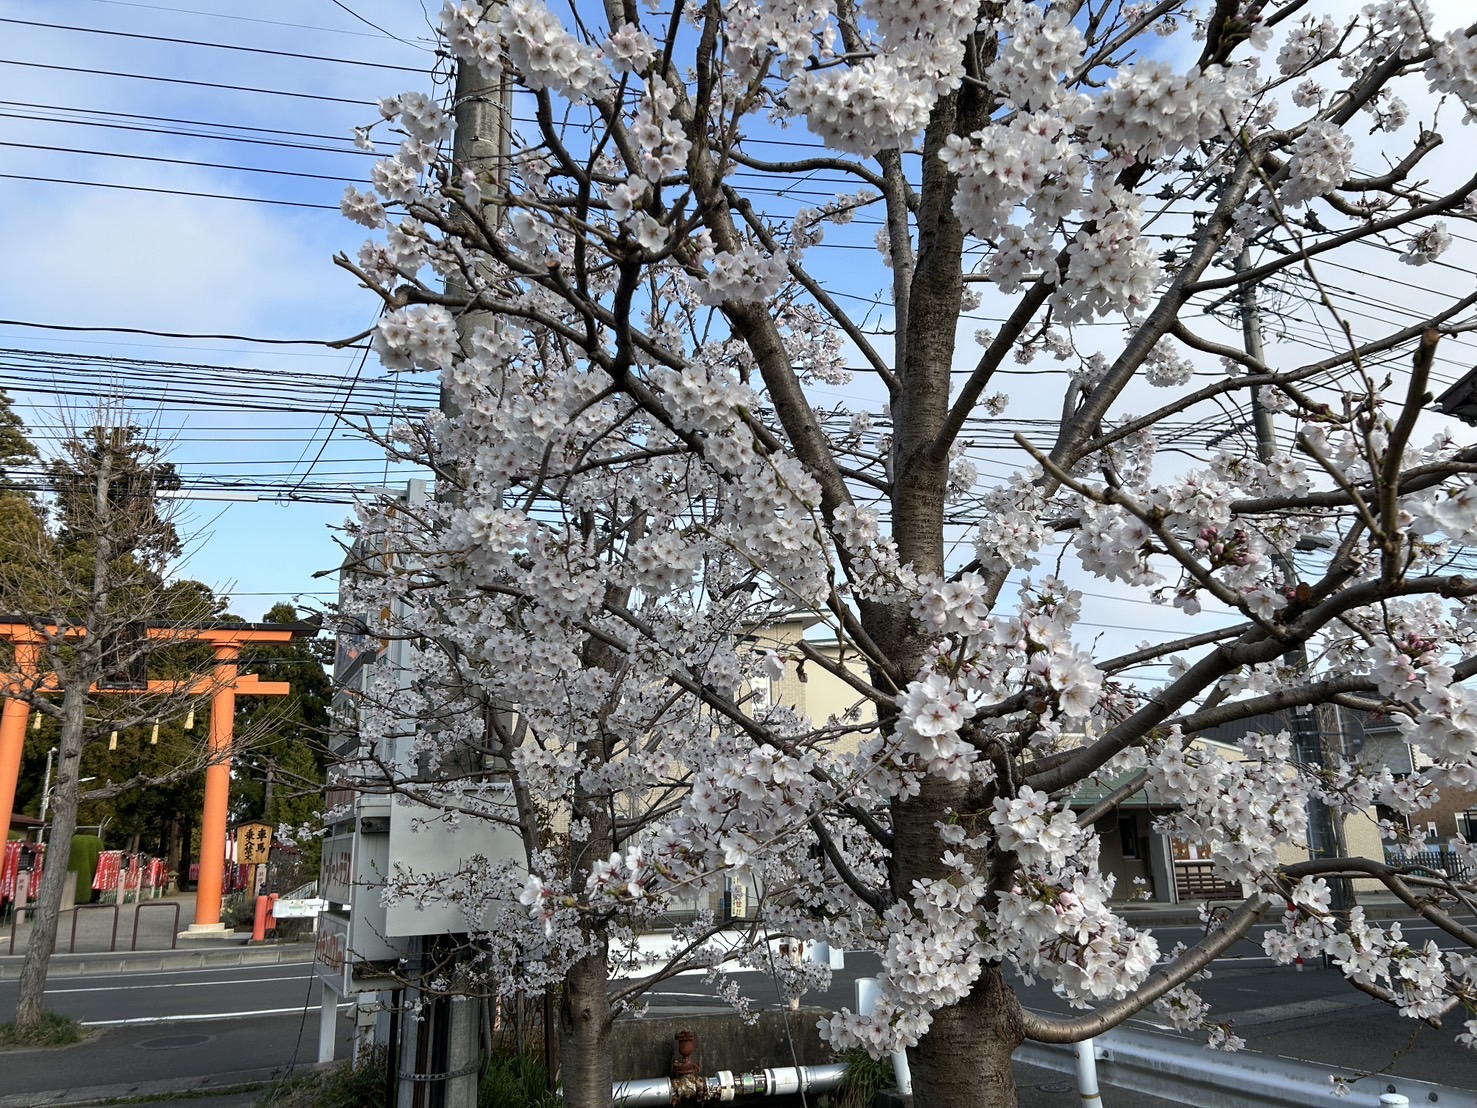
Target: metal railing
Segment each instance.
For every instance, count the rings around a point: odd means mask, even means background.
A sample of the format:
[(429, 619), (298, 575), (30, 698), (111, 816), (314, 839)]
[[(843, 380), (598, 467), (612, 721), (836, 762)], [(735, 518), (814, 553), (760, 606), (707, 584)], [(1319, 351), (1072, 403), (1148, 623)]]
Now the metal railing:
[(1464, 880), (1473, 877), (1473, 869), (1462, 857), (1445, 848), (1434, 848), (1427, 850), (1412, 850), (1386, 849), (1386, 863), (1398, 866), (1417, 866), (1440, 871), (1455, 879)]
[[(1225, 1053), (1177, 1036), (1120, 1027), (1094, 1039), (1100, 1083), (1156, 1096), (1193, 1108), (1302, 1108), (1307, 1105), (1329, 1103), (1361, 1108), (1379, 1108), (1382, 1096), (1403, 1095), (1413, 1104), (1477, 1106), (1477, 1093), (1387, 1074), (1373, 1075), (1348, 1085), (1348, 1096), (1333, 1100), (1333, 1080), (1344, 1073), (1336, 1067), (1249, 1052)], [(1060, 1072), (1077, 1073), (1078, 1062), (1072, 1045), (1025, 1043), (1014, 1054), (1021, 1062)]]
[(113, 913), (113, 920), (110, 944), (108, 948), (109, 953), (116, 951), (120, 908), (118, 903), (99, 903), (97, 904), (77, 904), (71, 909), (73, 914), (68, 953), (74, 953), (77, 934), (77, 926), (81, 911), (88, 910), (106, 910), (111, 909)]
[(143, 902), (136, 902), (130, 947), (130, 951), (135, 951), (138, 935), (140, 911), (146, 908), (156, 908), (173, 909), (174, 917), (170, 930), (171, 938), (170, 950), (176, 949), (178, 938), (180, 914), (180, 905), (178, 901), (157, 903)]

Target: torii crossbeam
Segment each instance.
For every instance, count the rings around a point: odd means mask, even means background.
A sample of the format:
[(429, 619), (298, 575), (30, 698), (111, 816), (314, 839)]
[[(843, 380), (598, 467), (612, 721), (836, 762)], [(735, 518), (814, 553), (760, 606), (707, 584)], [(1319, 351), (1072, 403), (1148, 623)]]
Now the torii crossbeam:
[[(201, 830), (201, 851), (195, 919), (181, 937), (209, 937), (227, 930), (220, 920), (224, 871), (235, 701), (237, 696), (285, 696), (292, 690), (288, 682), (261, 681), (255, 674), (240, 675), (238, 668), (241, 647), (254, 643), (286, 643), (315, 635), (318, 628), (310, 624), (240, 623), (185, 628), (162, 624), (145, 627), (146, 636), (170, 641), (209, 643), (214, 653), (213, 673), (193, 675), (183, 681), (151, 680), (129, 689), (92, 688), (93, 693), (171, 694), (211, 695), (205, 792)], [(37, 628), (20, 619), (0, 617), (0, 640), (15, 644), (15, 672), (0, 675), (4, 704), (0, 717), (0, 827), (9, 830), (26, 729), (31, 709), (30, 697), (60, 690), (56, 676), (41, 669), (43, 647), (60, 635), (56, 628)], [(64, 637), (86, 634), (84, 629), (68, 629)]]

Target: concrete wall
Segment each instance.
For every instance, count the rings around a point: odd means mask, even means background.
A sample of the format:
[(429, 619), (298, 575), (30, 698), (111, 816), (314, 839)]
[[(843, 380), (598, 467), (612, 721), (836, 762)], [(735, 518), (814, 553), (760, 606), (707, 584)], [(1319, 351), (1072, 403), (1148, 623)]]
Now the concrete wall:
[(688, 1028), (698, 1035), (700, 1073), (706, 1076), (725, 1069), (738, 1074), (768, 1067), (829, 1064), (836, 1060), (831, 1048), (820, 1041), (817, 1023), (832, 1014), (826, 1009), (804, 1008), (797, 1010), (767, 1010), (759, 1013), (757, 1022), (748, 1025), (732, 1010), (715, 1010), (683, 1015), (649, 1015), (641, 1018), (625, 1017), (616, 1020), (612, 1032), (615, 1081), (670, 1076), (677, 1032)]

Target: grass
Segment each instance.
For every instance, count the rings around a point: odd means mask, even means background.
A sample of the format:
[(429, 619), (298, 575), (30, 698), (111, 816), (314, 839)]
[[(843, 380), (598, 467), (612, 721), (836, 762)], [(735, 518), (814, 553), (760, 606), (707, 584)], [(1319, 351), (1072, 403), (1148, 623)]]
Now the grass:
[(258, 1103), (263, 1108), (384, 1108), (386, 1054), (382, 1047), (368, 1052), (357, 1066), (346, 1063), (336, 1067), (294, 1077), (270, 1086)]
[(28, 1034), (17, 1031), (14, 1023), (0, 1024), (0, 1049), (13, 1049), (63, 1047), (80, 1042), (88, 1037), (88, 1033), (75, 1019), (53, 1012), (44, 1012), (40, 1026)]
[(863, 1049), (853, 1049), (844, 1053), (839, 1060), (845, 1063), (847, 1068), (839, 1086), (822, 1098), (822, 1104), (827, 1108), (869, 1108), (879, 1090), (895, 1086), (895, 1078), (890, 1058), (874, 1059)]
[(531, 1058), (512, 1055), (493, 1056), (486, 1075), (479, 1085), (477, 1102), (478, 1108), (555, 1108), (563, 1102), (547, 1090), (545, 1069), (542, 1062)]
[[(385, 1053), (381, 1048), (374, 1050), (357, 1068), (347, 1064), (287, 1079), (265, 1089), (257, 1108), (385, 1108)], [(494, 1056), (478, 1091), (477, 1108), (558, 1108), (561, 1101), (546, 1090), (545, 1072), (541, 1063), (533, 1059), (510, 1056)]]

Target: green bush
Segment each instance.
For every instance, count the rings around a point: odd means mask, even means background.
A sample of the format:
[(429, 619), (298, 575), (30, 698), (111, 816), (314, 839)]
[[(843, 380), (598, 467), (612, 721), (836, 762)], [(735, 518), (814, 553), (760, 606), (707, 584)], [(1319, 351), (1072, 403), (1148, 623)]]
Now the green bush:
[(92, 888), (96, 873), (99, 857), (103, 849), (103, 842), (100, 837), (89, 835), (75, 835), (72, 841), (68, 866), (70, 871), (77, 874), (76, 903), (81, 904), (92, 903), (97, 893)]

